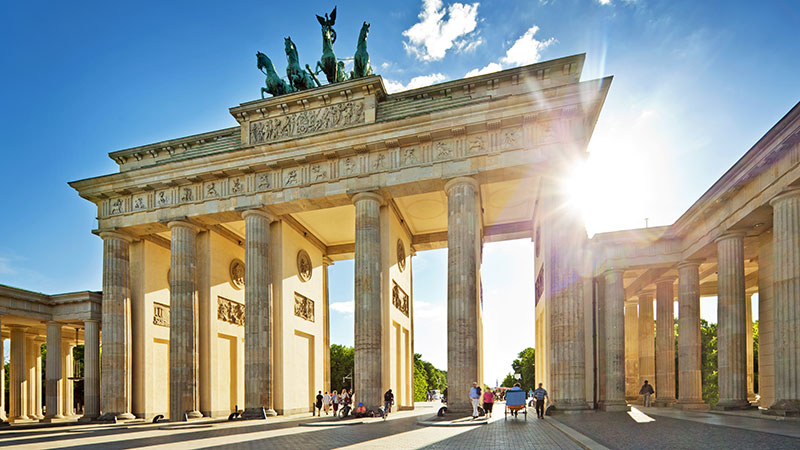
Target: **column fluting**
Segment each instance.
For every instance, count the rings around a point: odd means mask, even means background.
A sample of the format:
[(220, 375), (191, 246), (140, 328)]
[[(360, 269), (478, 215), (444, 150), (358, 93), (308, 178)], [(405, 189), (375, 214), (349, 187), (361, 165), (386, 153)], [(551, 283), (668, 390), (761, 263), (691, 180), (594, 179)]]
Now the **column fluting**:
[(718, 276), (718, 358), (719, 400), (716, 407), (724, 409), (747, 407), (746, 370), (746, 324), (744, 258), (744, 233), (736, 232), (726, 234), (717, 239)]
[(701, 363), (700, 303), (699, 280), (699, 273), (700, 261), (686, 261), (678, 265), (679, 282), (678, 293), (679, 314), (678, 339), (678, 351), (679, 385), (677, 406), (686, 409), (704, 409), (708, 407), (703, 403), (702, 392)]
[(624, 306), (625, 334), (625, 367), (626, 389), (626, 400), (633, 401), (637, 399), (640, 388), (639, 379), (639, 351), (638, 320), (638, 305), (636, 301), (626, 302)]
[(355, 236), (354, 287), (355, 304), (354, 343), (354, 388), (359, 401), (370, 409), (378, 408), (382, 400), (382, 344), (383, 324), (382, 320), (381, 261), (380, 210), (384, 200), (377, 192), (362, 192), (353, 196), (352, 200), (355, 206)]
[(461, 177), (446, 182), (445, 189), (448, 199), (448, 319), (447, 323), (448, 351), (448, 412), (464, 413), (473, 410), (467, 395), (473, 383), (479, 381), (478, 340), (478, 272), (480, 245), (480, 217), (477, 204), (477, 191), (479, 187), (475, 178)]
[(85, 329), (84, 334), (84, 420), (92, 420), (100, 417), (100, 343), (99, 322), (96, 320), (84, 320)]
[(655, 402), (656, 406), (671, 406), (675, 401), (675, 352), (674, 321), (674, 293), (673, 284), (676, 278), (668, 277), (656, 281), (656, 369)]
[(276, 415), (273, 406), (273, 350), (272, 333), (273, 329), (270, 257), (270, 225), (274, 219), (270, 214), (262, 210), (250, 210), (243, 213), (245, 221), (245, 310), (245, 418), (255, 418)]
[(172, 221), (167, 224), (171, 231), (170, 266), (170, 332), (169, 353), (170, 387), (169, 412), (171, 421), (180, 421), (186, 418), (196, 418), (202, 416), (198, 409), (198, 389), (197, 376), (198, 372), (197, 355), (198, 346), (196, 329), (198, 308), (197, 280), (196, 276), (197, 266), (197, 257), (196, 240), (198, 229), (195, 225), (184, 221)]
[(28, 420), (28, 396), (27, 375), (28, 369), (25, 327), (10, 326), (11, 333), (10, 356), (10, 373), (9, 396), (10, 400), (9, 411), (9, 419), (11, 422)]
[(623, 280), (624, 270), (618, 269), (611, 269), (604, 274), (605, 282), (605, 306), (604, 310), (605, 322), (605, 339), (606, 353), (605, 362), (606, 378), (605, 401), (601, 404), (601, 408), (606, 411), (627, 410), (627, 404), (625, 398), (625, 362), (624, 345), (625, 341), (624, 310), (625, 294)]
[(638, 319), (639, 359), (639, 380), (638, 384), (640, 389), (646, 379), (651, 384), (655, 384), (655, 340), (653, 302), (653, 294), (649, 292), (639, 294), (638, 301), (639, 321)]
[(47, 327), (47, 348), (52, 351), (47, 351), (46, 362), (46, 418), (53, 419), (64, 418), (64, 412), (62, 395), (63, 383), (62, 377), (64, 376), (61, 362), (60, 354), (52, 350), (60, 347), (62, 335), (62, 327), (60, 323), (56, 322), (48, 322)]
[(102, 314), (103, 334), (101, 363), (102, 367), (101, 374), (101, 409), (105, 418), (133, 419), (131, 412), (131, 352), (130, 257), (129, 246), (130, 240), (127, 236), (113, 232), (104, 232), (99, 235), (103, 240), (103, 287)]
[(774, 294), (774, 357), (775, 379), (775, 403), (770, 406), (770, 412), (789, 415), (800, 415), (800, 189), (795, 188), (778, 196), (770, 202), (773, 208)]

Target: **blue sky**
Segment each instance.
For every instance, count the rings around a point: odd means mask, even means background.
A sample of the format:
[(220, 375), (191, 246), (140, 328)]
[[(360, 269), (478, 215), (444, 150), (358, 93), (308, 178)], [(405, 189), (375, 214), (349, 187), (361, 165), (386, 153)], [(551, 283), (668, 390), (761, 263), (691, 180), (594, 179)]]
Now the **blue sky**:
[[(101, 241), (88, 232), (96, 226), (94, 206), (78, 197), (65, 182), (117, 171), (117, 165), (106, 156), (109, 151), (236, 125), (227, 108), (259, 97), (264, 78), (255, 67), (256, 50), (272, 56), (280, 74), (285, 68), (282, 37), (292, 35), (304, 63), (313, 63), (321, 52), (319, 26), (314, 17), (338, 5), (336, 53), (339, 58), (352, 56), (361, 21), (371, 22), (369, 49), (373, 66), (392, 90), (579, 53), (587, 53), (583, 80), (614, 74), (614, 81), (593, 137), (585, 179), (591, 188), (580, 192), (589, 234), (616, 229), (671, 223), (800, 99), (797, 27), (800, 19), (796, 2), (567, 0), (454, 2), (399, 0), (391, 2), (304, 2), (308, 7), (283, 2), (3, 2), (0, 6), (0, 124), (2, 167), (3, 218), (0, 222), (0, 283), (50, 293), (101, 288)], [(489, 244), (483, 273), (487, 324), (505, 323), (508, 310), (519, 311), (512, 333), (487, 325), (487, 381), (503, 376), (514, 353), (533, 342), (531, 244)], [(420, 252), (414, 263), (417, 321), (416, 350), (439, 366), (446, 365), (444, 318), (446, 252)], [(346, 303), (352, 300), (352, 263), (342, 261), (331, 268), (333, 312), (332, 342), (352, 343), (352, 317)], [(704, 301), (703, 315), (715, 320), (715, 310)]]

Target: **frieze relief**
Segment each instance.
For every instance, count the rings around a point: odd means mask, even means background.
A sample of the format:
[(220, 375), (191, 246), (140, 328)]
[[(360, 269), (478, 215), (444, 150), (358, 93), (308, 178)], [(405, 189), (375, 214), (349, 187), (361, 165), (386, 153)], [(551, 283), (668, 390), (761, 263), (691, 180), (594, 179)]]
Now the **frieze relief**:
[(409, 317), (409, 297), (402, 288), (398, 285), (396, 281), (392, 280), (393, 284), (392, 293), (392, 304), (400, 311), (405, 315)]
[(250, 123), (250, 132), (249, 137), (251, 145), (259, 144), (282, 139), (297, 137), (309, 134), (365, 123), (364, 101), (353, 101), (341, 103), (320, 108), (253, 122)]
[(207, 199), (216, 198), (220, 196), (220, 191), (221, 187), (219, 181), (210, 181), (204, 184), (203, 193), (204, 198)]
[(294, 315), (308, 321), (313, 322), (315, 321), (314, 305), (314, 301), (296, 292), (295, 293), (295, 298)]
[(245, 314), (245, 305), (223, 297), (218, 297), (218, 304), (217, 317), (219, 320), (240, 326), (244, 326)]
[(170, 325), (170, 306), (153, 302), (153, 324), (158, 326), (169, 327)]

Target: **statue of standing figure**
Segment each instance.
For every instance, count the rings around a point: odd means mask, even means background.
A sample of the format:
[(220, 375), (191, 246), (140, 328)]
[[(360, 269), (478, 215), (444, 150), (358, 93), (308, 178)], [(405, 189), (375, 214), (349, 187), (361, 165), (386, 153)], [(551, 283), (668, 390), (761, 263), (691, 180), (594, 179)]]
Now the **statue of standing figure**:
[(346, 81), (347, 77), (343, 69), (339, 68), (345, 64), (342, 62), (337, 62), (333, 49), (333, 45), (336, 40), (336, 33), (333, 27), (336, 17), (336, 6), (329, 15), (326, 13), (324, 18), (318, 15), (316, 17), (322, 28), (323, 48), (322, 56), (316, 65), (316, 74), (320, 71), (324, 72), (329, 83)]

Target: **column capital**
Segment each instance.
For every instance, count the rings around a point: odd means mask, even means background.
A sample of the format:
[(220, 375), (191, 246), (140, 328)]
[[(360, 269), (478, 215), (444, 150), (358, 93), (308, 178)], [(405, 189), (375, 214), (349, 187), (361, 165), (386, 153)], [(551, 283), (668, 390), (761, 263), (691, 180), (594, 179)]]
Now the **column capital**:
[(351, 201), (355, 204), (363, 200), (372, 200), (377, 202), (381, 205), (385, 204), (385, 199), (379, 192), (375, 191), (365, 191), (356, 193), (351, 197)]
[(800, 187), (791, 187), (786, 189), (774, 197), (768, 202), (772, 207), (776, 203), (789, 198), (796, 197), (800, 196)]
[(604, 270), (601, 274), (601, 275), (605, 277), (605, 276), (613, 274), (621, 274), (625, 272), (625, 268), (613, 267), (612, 268), (608, 268)]
[(322, 261), (325, 266), (327, 266), (334, 265), (334, 261), (329, 257), (330, 256), (324, 255)]
[(98, 319), (84, 319), (83, 322), (86, 323), (98, 323), (98, 325), (101, 321)]
[(454, 187), (461, 184), (470, 184), (477, 193), (479, 186), (478, 182), (475, 178), (467, 176), (460, 176), (446, 181), (444, 188), (445, 192), (449, 194), (449, 191)]
[(263, 209), (250, 209), (242, 211), (242, 218), (245, 219), (250, 216), (257, 216), (265, 218), (269, 223), (273, 222), (277, 220), (276, 216), (269, 212)]
[(670, 284), (675, 284), (673, 283), (677, 280), (677, 276), (665, 276), (655, 280), (656, 285), (669, 283)]
[(746, 235), (746, 231), (738, 230), (728, 231), (724, 233), (715, 239), (713, 242), (718, 243), (725, 240), (734, 239), (743, 239)]
[(123, 240), (129, 243), (133, 241), (133, 237), (123, 232), (115, 231), (102, 231), (98, 234), (103, 240), (114, 239), (118, 239)]
[(691, 266), (697, 267), (705, 261), (704, 259), (689, 259), (681, 261), (677, 266), (677, 269), (681, 269), (685, 267), (693, 267)]
[(181, 227), (189, 229), (197, 233), (202, 230), (200, 227), (192, 223), (187, 220), (177, 219), (179, 220), (173, 220), (168, 222), (167, 227), (171, 230), (176, 227)]
[(643, 298), (648, 298), (652, 300), (655, 294), (655, 292), (651, 290), (647, 290), (638, 293), (637, 296), (640, 300)]

